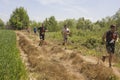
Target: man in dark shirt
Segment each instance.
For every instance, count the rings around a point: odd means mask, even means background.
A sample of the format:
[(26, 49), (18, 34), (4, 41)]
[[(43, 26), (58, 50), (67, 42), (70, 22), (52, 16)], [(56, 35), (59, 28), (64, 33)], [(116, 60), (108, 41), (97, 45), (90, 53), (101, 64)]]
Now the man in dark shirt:
[(106, 46), (107, 54), (108, 52), (109, 56), (103, 56), (102, 58), (103, 62), (106, 60), (104, 59), (108, 57), (109, 59), (109, 67), (111, 67), (112, 58), (115, 51), (115, 42), (118, 41), (118, 33), (116, 31), (116, 26), (115, 25), (111, 25), (110, 28), (112, 30), (107, 31), (103, 36), (102, 38), (103, 42), (106, 42)]
[(44, 43), (45, 37), (45, 32), (47, 31), (46, 28), (46, 26), (45, 28), (43, 23), (42, 26), (38, 28), (40, 40), (39, 46), (40, 46)]
[(33, 31), (34, 29), (34, 34), (36, 34), (37, 30), (37, 28), (35, 26), (34, 28)]

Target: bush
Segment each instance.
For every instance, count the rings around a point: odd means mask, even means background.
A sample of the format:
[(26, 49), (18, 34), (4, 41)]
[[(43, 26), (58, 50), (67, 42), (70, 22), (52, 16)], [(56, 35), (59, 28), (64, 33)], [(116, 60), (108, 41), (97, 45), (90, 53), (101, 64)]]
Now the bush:
[(94, 38), (89, 38), (91, 39), (87, 39), (85, 43), (81, 44), (84, 46), (90, 49), (96, 48), (99, 44), (100, 41)]

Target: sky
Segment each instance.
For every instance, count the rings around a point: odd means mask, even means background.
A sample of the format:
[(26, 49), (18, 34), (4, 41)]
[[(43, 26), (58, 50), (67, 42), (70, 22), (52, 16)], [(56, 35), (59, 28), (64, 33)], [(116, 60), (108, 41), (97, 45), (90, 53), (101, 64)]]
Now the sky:
[(49, 18), (51, 16), (55, 16), (56, 20), (61, 21), (61, 20), (70, 19), (78, 19), (82, 17), (89, 19), (94, 22), (98, 20), (100, 20), (105, 17), (114, 15), (119, 9), (120, 7), (120, 0), (0, 0), (0, 18), (5, 22), (9, 21), (10, 16), (15, 9), (19, 7), (24, 7), (28, 14), (30, 18), (30, 20), (34, 20), (39, 22), (39, 21), (41, 22), (45, 20), (45, 18)]

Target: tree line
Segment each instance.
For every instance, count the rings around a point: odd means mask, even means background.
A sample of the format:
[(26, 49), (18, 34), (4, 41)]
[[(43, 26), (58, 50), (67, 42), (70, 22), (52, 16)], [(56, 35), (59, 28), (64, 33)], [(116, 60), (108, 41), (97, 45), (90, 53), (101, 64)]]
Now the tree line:
[(85, 19), (84, 17), (77, 19), (79, 20), (73, 19), (67, 19), (63, 21), (57, 21), (55, 17), (53, 16), (49, 17), (51, 18), (46, 18), (43, 22), (39, 22), (34, 21), (30, 20), (26, 10), (25, 11), (24, 7), (18, 7), (20, 8), (16, 8), (12, 13), (9, 20), (6, 24), (0, 19), (0, 28), (3, 28), (5, 25), (12, 28), (13, 29), (15, 29), (20, 30), (25, 29), (29, 27), (33, 28), (34, 27), (40, 27), (41, 25), (41, 23), (44, 23), (45, 27), (47, 27), (49, 31), (53, 32), (55, 31), (59, 31), (64, 24), (65, 24), (70, 28), (75, 28), (79, 30), (79, 29), (84, 30), (88, 30), (95, 31), (100, 29), (101, 28), (108, 27), (112, 24), (115, 24), (119, 29), (120, 27), (119, 28), (120, 24), (120, 8), (113, 16), (109, 16), (107, 17), (102, 19), (95, 22), (90, 21), (89, 19)]

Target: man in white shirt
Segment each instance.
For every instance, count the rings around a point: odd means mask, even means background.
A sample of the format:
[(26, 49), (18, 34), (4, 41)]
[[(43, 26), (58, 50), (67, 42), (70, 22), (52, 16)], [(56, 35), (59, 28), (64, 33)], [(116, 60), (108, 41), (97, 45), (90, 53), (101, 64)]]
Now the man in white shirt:
[(68, 38), (69, 33), (70, 35), (70, 31), (68, 27), (66, 26), (68, 25), (64, 25), (64, 29), (63, 27), (61, 34), (62, 32), (63, 40), (63, 45), (66, 45)]

